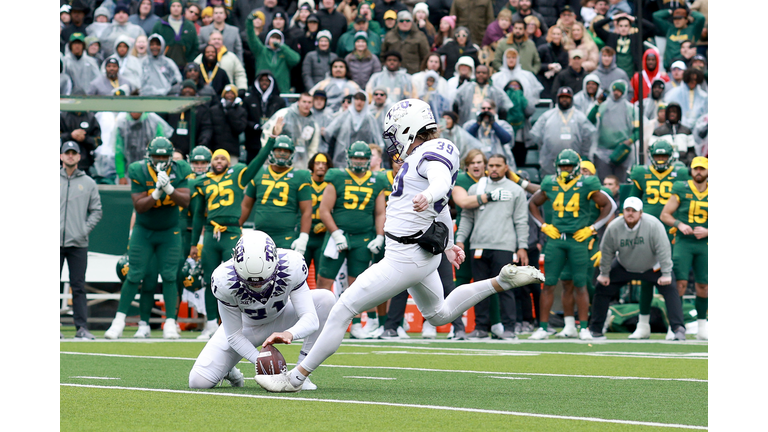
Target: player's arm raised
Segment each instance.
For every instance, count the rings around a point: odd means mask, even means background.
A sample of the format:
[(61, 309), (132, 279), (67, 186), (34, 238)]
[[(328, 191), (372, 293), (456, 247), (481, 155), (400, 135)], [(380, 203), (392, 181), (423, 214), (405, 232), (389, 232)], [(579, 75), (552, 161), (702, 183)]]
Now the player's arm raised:
[(253, 206), (255, 202), (255, 198), (248, 196), (247, 189), (251, 187), (256, 188), (255, 184), (253, 180), (251, 180), (244, 194), (241, 203), (241, 215), (239, 219), (239, 225), (242, 227), (245, 221), (247, 221), (251, 213)]
[(264, 164), (273, 148), (275, 143), (275, 138), (281, 134), (284, 123), (283, 117), (279, 117), (276, 121), (271, 135), (267, 141), (266, 145), (262, 147), (254, 158), (249, 164), (239, 180), (241, 182), (240, 186), (243, 190), (251, 180), (255, 177), (259, 170)]

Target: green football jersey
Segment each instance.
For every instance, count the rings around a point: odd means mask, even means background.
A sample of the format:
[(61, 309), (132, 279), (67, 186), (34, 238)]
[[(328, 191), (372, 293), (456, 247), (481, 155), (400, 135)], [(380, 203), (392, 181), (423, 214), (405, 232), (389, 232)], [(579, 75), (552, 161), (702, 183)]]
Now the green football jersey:
[(194, 199), (200, 199), (206, 214), (206, 225), (212, 221), (222, 225), (228, 225), (237, 224), (241, 213), (241, 204), (243, 197), (243, 191), (247, 184), (243, 177), (247, 168), (245, 164), (238, 163), (221, 174), (216, 174), (209, 172), (195, 180), (197, 195)]
[(188, 186), (190, 190), (190, 206), (186, 208), (180, 208), (179, 228), (185, 229), (192, 228), (194, 211), (194, 208), (193, 204), (196, 198), (199, 194), (196, 187), (199, 179), (203, 178), (203, 174), (199, 176), (193, 172), (188, 181)]
[(662, 211), (670, 196), (673, 185), (676, 181), (684, 181), (689, 179), (687, 168), (679, 168), (671, 167), (665, 171), (660, 173), (652, 167), (642, 166), (635, 166), (629, 176), (634, 184), (631, 195), (642, 199), (644, 212), (653, 216), (659, 218)]
[(593, 193), (597, 193), (601, 188), (599, 179), (595, 176), (584, 177), (579, 175), (568, 183), (564, 183), (554, 175), (549, 175), (542, 181), (541, 190), (546, 194), (552, 208), (552, 224), (562, 233), (572, 234), (580, 229), (590, 225), (591, 209), (594, 203), (588, 201)]
[[(178, 226), (180, 210), (178, 205), (164, 192), (161, 197), (149, 211), (136, 214), (136, 222), (145, 228), (158, 231)], [(130, 164), (128, 171), (128, 176), (131, 180), (131, 193), (145, 193), (149, 195), (154, 191), (157, 180), (157, 174), (148, 161), (144, 159)], [(194, 174), (186, 161), (174, 161), (167, 171), (171, 184), (175, 188), (188, 188), (188, 178)]]
[[(459, 171), (455, 184), (455, 186), (459, 186), (468, 192), (470, 187), (478, 182), (480, 180), (475, 178), (465, 171)], [(462, 210), (460, 206), (456, 206), (456, 225), (459, 226)]]
[(322, 222), (319, 216), (319, 208), (322, 201), (323, 193), (328, 183), (325, 179), (319, 184), (314, 181), (312, 178), (310, 184), (311, 189), (312, 209), (312, 225), (309, 233), (315, 233), (316, 226)]
[(391, 169), (389, 170), (382, 170), (376, 173), (377, 178), (377, 182), (381, 182), (381, 193), (385, 193), (385, 200), (388, 202), (389, 197), (392, 192), (392, 188), (394, 179), (394, 173)]
[(253, 215), (250, 219), (254, 221), (256, 229), (274, 233), (294, 231), (297, 223), (297, 216), (300, 212), (299, 207), (299, 201), (311, 201), (311, 173), (307, 170), (296, 170), (291, 168), (281, 173), (276, 173), (270, 166), (261, 168), (249, 185), (244, 193), (255, 200)]
[[(674, 215), (676, 219), (688, 225), (692, 228), (701, 226), (708, 229), (708, 186), (703, 192), (699, 192), (696, 188), (693, 180), (675, 182), (672, 188), (671, 194), (676, 196), (680, 204)], [(687, 236), (677, 236), (681, 238), (694, 237), (691, 235)]]
[(342, 170), (333, 168), (329, 170), (324, 179), (335, 187), (336, 199), (332, 212), (334, 221), (338, 227), (348, 234), (366, 234), (375, 229), (375, 201), (384, 186), (371, 171), (367, 171), (361, 178), (355, 177), (349, 169)]
[[(600, 213), (600, 207), (595, 203), (593, 202), (588, 204), (587, 210), (589, 213), (588, 224), (587, 226), (591, 225), (595, 223), (599, 217)], [(612, 198), (612, 194), (611, 190), (606, 187), (600, 186), (600, 190), (606, 193), (610, 197)]]

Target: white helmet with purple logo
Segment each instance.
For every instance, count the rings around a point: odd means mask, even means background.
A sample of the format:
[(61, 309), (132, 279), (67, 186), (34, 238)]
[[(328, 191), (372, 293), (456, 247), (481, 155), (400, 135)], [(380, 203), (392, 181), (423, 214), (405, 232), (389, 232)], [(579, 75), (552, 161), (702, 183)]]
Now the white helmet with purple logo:
[(252, 290), (259, 291), (268, 287), (268, 282), (273, 281), (278, 261), (277, 250), (274, 242), (269, 235), (261, 231), (244, 231), (241, 237), (233, 250), (232, 256), (234, 269), (240, 281), (246, 284)]
[(406, 99), (396, 103), (390, 108), (385, 117), (383, 137), (387, 146), (386, 150), (392, 159), (396, 161), (400, 160), (403, 153), (414, 141), (418, 133), (424, 129), (429, 130), (438, 128), (435, 119), (434, 114), (429, 104), (419, 99)]

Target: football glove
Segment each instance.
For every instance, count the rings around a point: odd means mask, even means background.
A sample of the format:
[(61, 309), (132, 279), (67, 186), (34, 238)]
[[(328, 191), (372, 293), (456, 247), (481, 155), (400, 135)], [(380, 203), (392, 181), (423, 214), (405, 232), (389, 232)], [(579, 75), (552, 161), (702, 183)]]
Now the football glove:
[(561, 235), (559, 231), (554, 225), (550, 224), (543, 224), (541, 228), (541, 231), (548, 236), (553, 239), (558, 239)]
[(380, 253), (384, 243), (384, 236), (382, 235), (377, 235), (375, 239), (368, 243), (367, 247), (373, 254), (377, 254)]
[(318, 234), (320, 234), (326, 232), (327, 230), (326, 226), (321, 222), (317, 224), (316, 224), (313, 229), (313, 233)]
[(582, 242), (594, 234), (594, 229), (592, 226), (588, 226), (579, 230), (575, 233), (574, 232), (573, 238), (578, 242)]
[(158, 200), (161, 198), (162, 194), (162, 188), (158, 187), (151, 193), (151, 195), (154, 200)]
[(487, 196), (489, 201), (508, 201), (512, 199), (512, 195), (511, 191), (506, 190), (499, 188), (495, 190), (488, 193)]
[(303, 255), (306, 250), (309, 237), (307, 233), (300, 233), (298, 238), (292, 242), (292, 243), (290, 248)]
[(170, 183), (170, 179), (166, 172), (164, 171), (160, 171), (157, 175), (157, 180), (156, 185), (158, 189), (160, 189), (164, 187), (168, 184)]
[(594, 267), (599, 267), (601, 260), (601, 251), (598, 250), (590, 259), (592, 261), (594, 261), (593, 266)]
[(337, 251), (342, 251), (348, 249), (348, 244), (345, 236), (342, 230), (337, 230), (330, 234), (336, 243)]

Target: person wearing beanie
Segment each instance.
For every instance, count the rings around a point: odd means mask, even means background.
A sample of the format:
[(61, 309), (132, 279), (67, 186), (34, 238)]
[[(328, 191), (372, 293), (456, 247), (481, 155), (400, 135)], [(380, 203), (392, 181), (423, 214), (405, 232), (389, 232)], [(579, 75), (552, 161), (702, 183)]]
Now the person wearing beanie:
[[(419, 71), (422, 63), (430, 51), (430, 45), (424, 33), (419, 30), (413, 23), (413, 16), (407, 11), (400, 11), (397, 15), (397, 23), (396, 27), (386, 33), (381, 49), (383, 53), (391, 51), (395, 51), (399, 52), (402, 58), (401, 64), (406, 70), (408, 74), (413, 74)], [(382, 57), (381, 61), (387, 60)]]
[(307, 54), (302, 63), (302, 79), (305, 89), (311, 89), (330, 74), (332, 62), (338, 58), (337, 54), (331, 51), (332, 37), (331, 33), (327, 30), (322, 30), (317, 33), (316, 39), (317, 43), (317, 48)]
[[(278, 30), (272, 30), (267, 33), (264, 43), (254, 31), (254, 19), (246, 20), (246, 27), (247, 41), (251, 51), (255, 59), (255, 71), (266, 69), (272, 71), (280, 89), (284, 92), (290, 92), (291, 84), (290, 80), (291, 76), (290, 72), (301, 60), (300, 54), (295, 51), (285, 44), (285, 39), (283, 33)], [(260, 11), (254, 11), (254, 16)]]
[(90, 36), (101, 37), (105, 30), (111, 26), (110, 19), (111, 21), (112, 14), (110, 10), (105, 4), (95, 9), (94, 16), (94, 21), (86, 27), (85, 33)]
[(469, 29), (472, 40), (478, 42), (482, 41), (486, 30), (495, 19), (493, 8), (494, 0), (454, 0), (450, 10), (450, 15), (455, 15), (457, 19), (457, 26), (463, 26)]
[(166, 49), (164, 54), (176, 64), (179, 70), (183, 68), (188, 62), (193, 61), (199, 53), (199, 48), (197, 36), (197, 31), (194, 24), (184, 18), (183, 13), (184, 7), (181, 0), (170, 0), (169, 5), (170, 13), (155, 24), (151, 33), (162, 36), (166, 44)]
[(322, 0), (321, 4), (319, 5), (317, 14), (320, 20), (320, 28), (327, 30), (331, 33), (332, 37), (331, 42), (331, 51), (336, 52), (339, 39), (347, 30), (347, 20), (342, 13), (336, 10), (336, 4), (335, 0)]
[[(373, 10), (375, 7), (374, 1), (368, 0), (360, 3), (358, 7), (356, 19), (358, 17), (363, 17), (367, 21), (368, 25), (368, 31), (375, 32), (379, 37), (379, 43), (381, 38), (386, 32), (382, 26), (374, 18), (374, 14)], [(347, 27), (347, 31), (351, 30), (354, 26), (354, 22), (350, 22)]]
[(64, 68), (72, 80), (72, 95), (86, 95), (90, 87), (91, 82), (99, 76), (99, 66), (95, 59), (86, 54), (86, 37), (81, 33), (73, 33), (70, 37), (68, 47), (68, 51), (64, 58)]
[(437, 31), (429, 20), (429, 8), (427, 3), (421, 2), (415, 5), (413, 9), (413, 19), (415, 26), (426, 35), (430, 47), (433, 46)]
[(98, 63), (96, 64), (101, 64), (104, 60), (104, 56), (102, 53), (101, 43), (99, 38), (96, 36), (88, 36), (85, 38), (86, 50), (87, 55), (94, 59)]
[[(365, 88), (368, 81), (373, 74), (381, 71), (382, 66), (378, 57), (379, 56), (370, 51), (369, 34), (363, 31), (355, 32), (353, 39), (353, 51), (348, 54), (345, 59), (349, 68), (351, 77), (361, 88)], [(374, 41), (378, 37), (373, 35)]]
[(120, 68), (119, 62), (114, 58), (110, 57), (105, 62), (105, 73), (91, 82), (87, 95), (109, 96), (114, 94), (116, 90), (120, 89), (126, 94), (131, 94), (133, 88), (130, 82), (123, 77), (119, 72)]
[(379, 0), (375, 2), (375, 7), (373, 10), (374, 14), (373, 19), (379, 23), (384, 34), (388, 29), (385, 21), (393, 14), (388, 13), (393, 11), (394, 15), (392, 18), (396, 19), (397, 14), (401, 11), (407, 11), (408, 7), (399, 0)]
[(468, 28), (461, 26), (456, 28), (453, 34), (453, 38), (445, 43), (442, 47), (437, 50), (437, 53), (445, 56), (445, 63), (444, 78), (449, 79), (456, 75), (457, 60), (461, 57), (468, 57), (472, 59), (473, 63), (472, 67), (480, 63), (478, 56), (480, 49), (477, 45), (472, 42), (470, 32)]
[(434, 42), (432, 46), (433, 50), (438, 49), (445, 45), (448, 41), (452, 39), (455, 27), (456, 20), (456, 16), (445, 16), (441, 18), (435, 37)]
[(118, 3), (115, 7), (112, 23), (101, 33), (102, 51), (106, 57), (111, 56), (114, 52), (113, 48), (116, 40), (122, 36), (128, 37), (132, 45), (137, 37), (142, 36), (147, 36), (146, 32), (141, 26), (131, 23), (130, 19), (128, 6), (122, 3)]
[(367, 48), (373, 55), (378, 56), (381, 52), (381, 34), (371, 28), (371, 23), (375, 23), (375, 21), (369, 21), (362, 15), (358, 15), (350, 25), (348, 30), (343, 34), (338, 42), (336, 52), (340, 57), (344, 58), (349, 54), (355, 51), (355, 42), (359, 37), (359, 33), (365, 33)]

